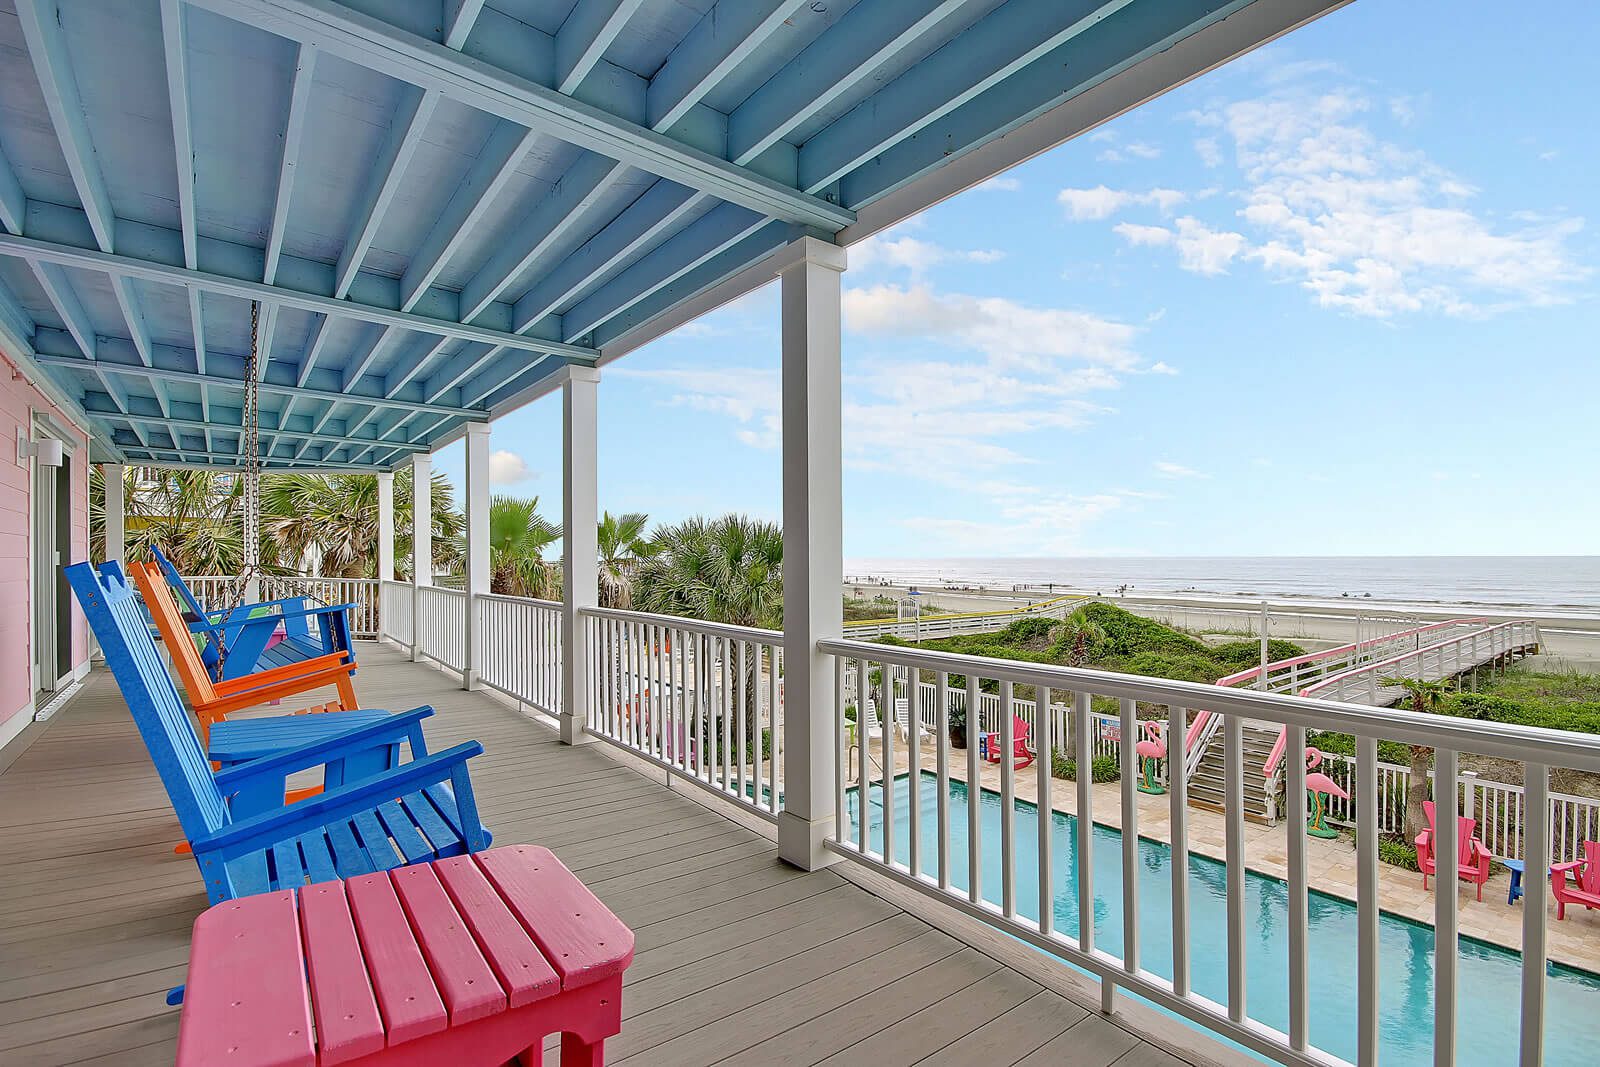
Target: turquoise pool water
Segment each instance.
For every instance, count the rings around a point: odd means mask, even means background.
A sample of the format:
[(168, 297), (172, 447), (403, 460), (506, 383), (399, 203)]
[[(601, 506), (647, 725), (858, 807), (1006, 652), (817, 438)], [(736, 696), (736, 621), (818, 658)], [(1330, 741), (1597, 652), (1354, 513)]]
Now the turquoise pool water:
[[(1384, 1065), (1431, 1065), (1433, 1002), (1433, 928), (1385, 913), (1380, 919), (1380, 1054)], [(1309, 901), (1310, 1042), (1331, 1053), (1354, 1061), (1357, 1029), (1357, 909), (1346, 901), (1312, 891)], [(1458, 1063), (1500, 1066), (1516, 1062), (1519, 1035), (1520, 955), (1464, 936), (1460, 941)], [(1248, 1011), (1251, 1017), (1280, 1030), (1287, 1030), (1287, 886), (1278, 880), (1246, 872)], [(1226, 893), (1224, 864), (1191, 854), (1189, 864), (1191, 983), (1195, 991), (1222, 1004), (1227, 996)], [(1546, 1064), (1594, 1064), (1600, 1047), (1600, 977), (1551, 964), (1547, 989)], [(1171, 977), (1171, 851), (1165, 844), (1141, 838), (1139, 846), (1141, 963), (1152, 972)], [(1120, 832), (1096, 824), (1092, 837), (1096, 943), (1120, 957), (1123, 931)], [(1075, 817), (1055, 811), (1052, 818), (1053, 916), (1058, 929), (1073, 935), (1077, 929)], [(1037, 807), (1019, 800), (1014, 811), (1018, 911), (1031, 919), (1039, 915)], [(998, 903), (1001, 886), (999, 843), (1004, 811), (998, 794), (984, 789), (979, 799), (983, 897)], [(951, 878), (957, 888), (967, 890), (968, 791), (962, 782), (950, 782)], [(918, 798), (922, 816), (920, 861), (925, 874), (937, 876), (937, 779), (925, 771)], [(894, 856), (904, 865), (909, 857), (909, 777), (896, 779)], [(883, 849), (882, 787), (870, 789), (869, 848)], [(851, 790), (847, 814), (854, 832), (858, 801)], [(1505, 907), (1503, 900), (1486, 901), (1468, 907)]]

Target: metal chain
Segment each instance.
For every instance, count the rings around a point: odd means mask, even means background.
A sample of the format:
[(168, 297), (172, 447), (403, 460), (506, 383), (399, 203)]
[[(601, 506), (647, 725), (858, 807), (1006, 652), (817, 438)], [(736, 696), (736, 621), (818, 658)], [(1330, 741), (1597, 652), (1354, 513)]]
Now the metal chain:
[[(260, 490), (261, 460), (259, 448), (259, 302), (252, 302), (250, 347), (245, 367), (241, 444), (243, 491), (243, 566), (234, 583), (225, 612), (230, 615), (245, 602), (251, 580), (260, 576), (260, 527), (261, 521)], [(227, 650), (219, 644), (215, 672), (216, 681), (222, 679)]]

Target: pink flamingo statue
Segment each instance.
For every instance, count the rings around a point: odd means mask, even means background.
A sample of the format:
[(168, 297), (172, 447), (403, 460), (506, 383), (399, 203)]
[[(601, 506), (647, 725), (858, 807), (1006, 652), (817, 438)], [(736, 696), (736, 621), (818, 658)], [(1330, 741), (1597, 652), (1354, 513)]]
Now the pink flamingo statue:
[(1154, 720), (1144, 720), (1139, 726), (1144, 737), (1136, 743), (1135, 750), (1142, 763), (1143, 773), (1138, 787), (1139, 791), (1149, 794), (1159, 795), (1164, 794), (1165, 790), (1156, 779), (1158, 762), (1166, 756), (1162, 724)]
[(1349, 800), (1349, 794), (1327, 775), (1314, 769), (1321, 765), (1323, 755), (1318, 748), (1308, 747), (1305, 751), (1307, 773), (1305, 783), (1312, 806), (1312, 813), (1307, 825), (1307, 834), (1314, 837), (1331, 839), (1339, 836), (1338, 831), (1327, 826), (1324, 820), (1325, 812), (1323, 793)]

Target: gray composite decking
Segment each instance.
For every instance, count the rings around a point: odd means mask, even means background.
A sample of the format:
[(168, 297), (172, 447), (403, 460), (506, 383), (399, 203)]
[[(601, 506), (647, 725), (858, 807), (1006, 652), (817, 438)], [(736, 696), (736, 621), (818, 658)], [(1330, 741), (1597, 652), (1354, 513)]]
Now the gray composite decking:
[[(627, 973), (624, 1031), (606, 1047), (610, 1064), (655, 1065), (719, 1063), (1008, 1064), (1140, 1067), (1215, 1062), (1203, 1053), (1179, 1059), (1136, 1034), (1124, 1018), (1093, 1014), (996, 958), (830, 870), (804, 874), (777, 861), (772, 840), (593, 746), (562, 747), (550, 729), (485, 695), (464, 693), (449, 675), (408, 662), (391, 648), (366, 643), (357, 682), (364, 704), (377, 707), (435, 706), (428, 733), (431, 746), (478, 738), (487, 751), (471, 763), (482, 815), (498, 843), (533, 842), (550, 846), (637, 934), (636, 960)], [(0, 759), (0, 1064), (162, 1064), (173, 1059), (179, 1011), (164, 1004), (163, 992), (184, 980), (190, 926), (207, 902), (191, 859), (173, 854), (178, 825), (115, 685), (97, 670), (83, 693), (47, 724), (33, 726)]]

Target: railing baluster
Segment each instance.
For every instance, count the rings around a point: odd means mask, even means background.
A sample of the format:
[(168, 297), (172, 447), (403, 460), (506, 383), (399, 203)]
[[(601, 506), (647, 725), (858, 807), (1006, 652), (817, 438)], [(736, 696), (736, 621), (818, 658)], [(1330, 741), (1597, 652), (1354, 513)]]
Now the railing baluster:
[[(1080, 689), (1073, 694), (1073, 725), (1077, 758), (1076, 805), (1078, 936), (1080, 950), (1087, 953), (1094, 950), (1095, 897), (1093, 873), (1093, 842), (1094, 838), (1092, 776), (1093, 755), (1090, 738), (1091, 714), (1091, 693)], [(1108, 1006), (1113, 987), (1102, 978), (1103, 999)]]
[(1355, 794), (1357, 820), (1358, 996), (1358, 1067), (1377, 1067), (1379, 1052), (1379, 947), (1380, 911), (1378, 869), (1378, 808), (1379, 780), (1376, 738), (1360, 735), (1357, 739), (1357, 770)]
[(783, 670), (781, 645), (773, 643), (770, 647), (770, 659), (772, 666), (769, 679), (770, 691), (769, 729), (771, 755), (769, 764), (771, 785), (769, 797), (769, 807), (774, 816), (779, 812), (782, 783), (782, 764), (781, 754), (783, 750), (782, 723), (783, 712), (781, 697), (780, 680)]
[(1187, 996), (1189, 992), (1188, 878), (1189, 861), (1187, 839), (1187, 784), (1183, 769), (1185, 765), (1184, 747), (1187, 722), (1185, 708), (1169, 705), (1167, 737), (1168, 789), (1170, 822), (1173, 983), (1174, 992), (1181, 996)]
[[(734, 696), (737, 736), (737, 788), (741, 798), (747, 794), (747, 767), (751, 750), (750, 725), (747, 721), (746, 707), (747, 699), (746, 674), (748, 665), (747, 654), (747, 642), (741, 640), (736, 642), (737, 660), (734, 684)], [(759, 747), (759, 724), (755, 742)]]
[(1527, 812), (1525, 823), (1524, 865), (1529, 875), (1523, 879), (1523, 905), (1520, 1060), (1522, 1067), (1537, 1067), (1544, 1062), (1543, 1038), (1546, 986), (1549, 879), (1542, 874), (1550, 867), (1549, 831), (1548, 766), (1530, 762), (1525, 765), (1524, 783)]
[(1435, 882), (1435, 950), (1434, 1059), (1438, 1067), (1448, 1067), (1455, 1063), (1458, 933), (1458, 899), (1457, 894), (1458, 846), (1456, 785), (1459, 756), (1454, 749), (1436, 748), (1434, 766), (1435, 775), (1436, 831), (1433, 837), (1436, 869)]
[(882, 853), (886, 864), (894, 865), (895, 818), (894, 777), (894, 747), (892, 709), (894, 686), (892, 665), (883, 661), (880, 665), (880, 700), (877, 717), (877, 724), (881, 739), (882, 765), (882, 804), (884, 815), (883, 826)]
[(1308, 910), (1306, 851), (1307, 800), (1306, 793), (1306, 734), (1303, 726), (1292, 725), (1287, 728), (1286, 767), (1288, 862), (1288, 974), (1290, 1047), (1303, 1052), (1307, 1043), (1309, 1010), (1308, 989), (1308, 949), (1307, 944)]
[(869, 729), (867, 713), (867, 701), (870, 697), (868, 663), (865, 659), (856, 659), (857, 741), (857, 849), (863, 855), (868, 854), (870, 813), (870, 776), (869, 767), (871, 762)]
[(1228, 1009), (1230, 1020), (1243, 1023), (1247, 1009), (1245, 897), (1243, 724), (1239, 714), (1224, 714), (1224, 787), (1228, 972)]
[(969, 899), (975, 904), (982, 900), (981, 831), (981, 783), (979, 761), (979, 746), (981, 732), (979, 696), (980, 692), (979, 681), (975, 674), (967, 673), (965, 714), (967, 726), (967, 756), (966, 760), (967, 786)]
[(943, 891), (950, 889), (949, 824), (949, 783), (950, 779), (949, 754), (948, 705), (949, 693), (947, 672), (940, 671), (936, 673), (935, 694), (935, 729), (937, 793), (937, 822), (938, 884)]
[(1008, 919), (1016, 916), (1015, 840), (1015, 790), (1013, 710), (1013, 682), (1002, 679), (999, 718), (998, 744), (990, 754), (991, 760), (998, 756), (1001, 790), (1001, 838), (1002, 912)]
[(921, 726), (918, 687), (918, 671), (914, 668), (908, 668), (907, 687), (907, 711), (902, 721), (896, 704), (896, 723), (903, 721), (905, 725), (908, 763), (908, 802), (907, 819), (908, 841), (908, 867), (914, 876), (922, 875), (920, 842), (921, 828), (920, 808), (921, 746)]
[[(848, 726), (843, 713), (847, 703), (846, 694), (847, 660), (841, 656), (834, 656), (835, 686), (833, 723), (835, 746), (834, 774), (835, 780), (835, 825), (832, 839), (841, 842), (848, 840), (843, 821), (847, 814)], [(758, 714), (756, 720), (758, 739), (755, 754), (755, 782), (753, 800), (758, 806), (761, 802), (759, 781), (760, 777), (759, 718)], [(760, 659), (759, 644), (755, 649), (758, 670)], [(754, 686), (751, 698), (759, 691), (759, 686)]]
[(1034, 737), (1035, 745), (1037, 860), (1039, 912), (1038, 917), (1040, 932), (1047, 935), (1054, 930), (1054, 875), (1052, 850), (1053, 806), (1051, 764), (1054, 745), (1049, 712), (1051, 689), (1040, 686), (1036, 691)]
[(1119, 701), (1121, 785), (1121, 830), (1123, 917), (1123, 968), (1129, 975), (1136, 975), (1139, 970), (1140, 941), (1139, 936), (1139, 880), (1140, 874), (1138, 824), (1138, 757), (1135, 746), (1139, 738), (1139, 721), (1137, 717), (1137, 701), (1122, 697)]

